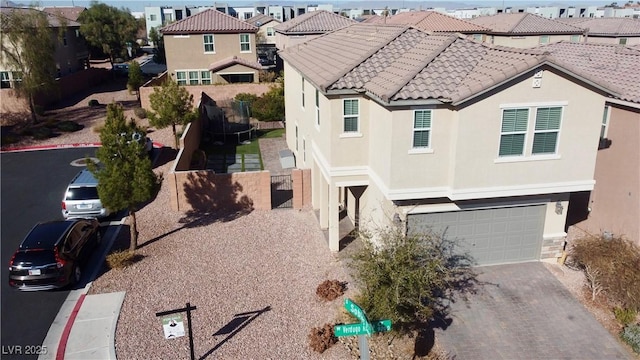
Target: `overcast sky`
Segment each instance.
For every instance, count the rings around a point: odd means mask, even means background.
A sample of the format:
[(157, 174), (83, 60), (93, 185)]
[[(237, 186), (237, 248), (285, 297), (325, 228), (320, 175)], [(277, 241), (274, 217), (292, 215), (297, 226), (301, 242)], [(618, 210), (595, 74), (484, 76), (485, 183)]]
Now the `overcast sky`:
[[(357, 0), (333, 1), (280, 1), (276, 0), (262, 1), (253, 1), (233, 0), (231, 1), (217, 1), (217, 3), (225, 3), (231, 6), (252, 6), (256, 4), (287, 5), (332, 4), (336, 7), (356, 7), (383, 8), (385, 4), (394, 7), (421, 8), (425, 9), (431, 7), (444, 7), (448, 9), (465, 8), (480, 6), (506, 7), (513, 6), (553, 6), (582, 5), (603, 6), (614, 1), (581, 0), (518, 0), (514, 1), (488, 0), (430, 1), (393, 0), (385, 1)], [(126, 7), (132, 11), (144, 11), (145, 6), (212, 6), (215, 1), (193, 0), (103, 0), (102, 2), (120, 8)], [(91, 0), (40, 0), (39, 5), (44, 6), (81, 6), (90, 7)], [(30, 4), (30, 0), (12, 0), (17, 3)], [(621, 0), (618, 4), (623, 4), (627, 1)]]

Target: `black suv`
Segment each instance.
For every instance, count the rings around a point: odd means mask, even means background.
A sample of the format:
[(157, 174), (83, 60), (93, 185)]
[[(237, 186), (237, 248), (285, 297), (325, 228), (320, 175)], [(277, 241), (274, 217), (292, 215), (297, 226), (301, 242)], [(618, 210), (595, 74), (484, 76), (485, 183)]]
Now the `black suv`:
[(94, 219), (73, 219), (64, 221), (61, 220), (39, 223), (32, 228), (13, 255), (9, 263), (9, 285), (20, 290), (29, 291), (54, 289), (76, 284), (80, 279), (82, 272), (82, 268), (90, 257), (92, 252), (99, 244), (101, 240), (98, 221)]

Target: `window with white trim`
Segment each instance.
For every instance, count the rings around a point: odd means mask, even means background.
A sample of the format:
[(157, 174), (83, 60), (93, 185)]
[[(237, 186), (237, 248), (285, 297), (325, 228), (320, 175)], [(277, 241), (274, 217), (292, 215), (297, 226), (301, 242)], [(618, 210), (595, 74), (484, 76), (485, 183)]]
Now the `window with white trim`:
[(359, 132), (359, 99), (343, 99), (343, 132)]
[(619, 44), (622, 45), (626, 45), (627, 43), (627, 38), (620, 38), (619, 40)]
[(9, 74), (10, 73), (6, 71), (2, 71), (1, 73), (0, 71), (0, 88), (11, 88), (11, 82)]
[(268, 27), (266, 31), (268, 37), (272, 37), (275, 36), (275, 31), (273, 27)]
[(202, 70), (204, 71), (200, 71), (201, 83), (201, 84), (206, 85), (210, 85), (211, 83), (211, 72), (208, 70)]
[(189, 81), (189, 85), (198, 85), (199, 83), (199, 73), (196, 69), (195, 71), (189, 71), (188, 74)]
[(187, 83), (187, 79), (186, 72), (184, 71), (176, 71), (176, 78), (178, 85), (186, 85)]
[(215, 52), (214, 35), (212, 34), (203, 35), (204, 52), (207, 53), (213, 53)]
[(319, 102), (319, 92), (316, 88), (315, 93), (315, 98), (316, 116), (316, 125), (320, 126), (320, 121)]
[[(499, 149), (499, 157), (516, 156), (527, 156), (548, 155), (557, 154), (558, 148), (559, 135), (562, 119), (563, 110), (562, 106), (541, 106), (529, 108), (519, 108), (503, 109), (502, 116), (501, 135)], [(534, 116), (532, 129), (530, 129), (529, 122), (529, 118), (532, 114)]]
[(413, 133), (413, 137), (412, 148), (430, 148), (431, 122), (431, 110), (414, 110)]
[(571, 42), (576, 43), (580, 42), (581, 36), (582, 35), (571, 35), (570, 43)]
[(542, 44), (548, 44), (549, 42), (549, 35), (541, 35), (539, 38), (539, 43)]
[(251, 49), (250, 38), (249, 34), (240, 34), (240, 51), (243, 52), (251, 52)]
[(601, 139), (603, 139), (607, 137), (608, 128), (609, 114), (610, 106), (606, 105), (604, 109), (604, 110), (601, 127), (600, 138)]

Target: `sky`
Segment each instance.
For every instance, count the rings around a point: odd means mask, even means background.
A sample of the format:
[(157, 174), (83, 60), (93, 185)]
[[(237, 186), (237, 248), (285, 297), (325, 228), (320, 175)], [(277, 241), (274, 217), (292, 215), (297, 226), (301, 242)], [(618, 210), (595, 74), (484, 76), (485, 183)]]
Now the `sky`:
[[(215, 1), (219, 3), (225, 3), (231, 6), (251, 6), (256, 4), (289, 5), (332, 4), (336, 7), (367, 7), (371, 8), (384, 7), (386, 3), (393, 7), (421, 8), (438, 7), (444, 7), (448, 9), (463, 8), (482, 6), (502, 7), (517, 6), (554, 6), (581, 5), (602, 6), (615, 1), (593, 0), (479, 0), (436, 1), (425, 1), (397, 0), (381, 1), (359, 0), (292, 1), (282, 0), (257, 1), (253, 0), (233, 0), (229, 1)], [(121, 0), (104, 0), (99, 1), (119, 8), (127, 8), (132, 11), (143, 12), (145, 6), (210, 6), (214, 4), (214, 0), (131, 0), (127, 1)], [(42, 6), (79, 6), (90, 7), (91, 0), (39, 0), (38, 3)], [(17, 3), (30, 4), (31, 0), (12, 0)], [(616, 1), (620, 4), (624, 4), (626, 0)]]

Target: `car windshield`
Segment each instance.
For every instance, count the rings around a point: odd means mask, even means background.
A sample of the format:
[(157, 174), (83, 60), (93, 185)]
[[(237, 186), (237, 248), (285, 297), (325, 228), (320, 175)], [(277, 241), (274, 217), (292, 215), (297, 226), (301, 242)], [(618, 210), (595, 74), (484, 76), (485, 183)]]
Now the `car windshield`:
[(76, 188), (69, 188), (67, 192), (65, 200), (87, 200), (98, 199), (97, 187), (78, 187)]
[(17, 251), (14, 256), (13, 260), (13, 264), (22, 264), (30, 266), (38, 266), (50, 264), (55, 262), (55, 256), (53, 251), (48, 249), (32, 249), (26, 250)]

